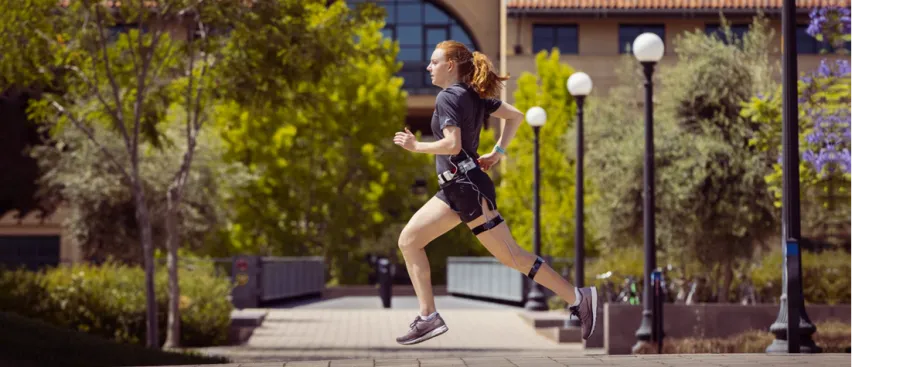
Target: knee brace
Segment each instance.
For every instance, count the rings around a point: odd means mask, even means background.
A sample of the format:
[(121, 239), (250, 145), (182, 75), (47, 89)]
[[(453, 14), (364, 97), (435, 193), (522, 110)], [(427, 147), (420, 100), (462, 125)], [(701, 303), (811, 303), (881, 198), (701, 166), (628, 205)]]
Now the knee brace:
[(544, 261), (541, 257), (537, 257), (528, 275), (528, 276), (532, 281), (543, 263)]
[(499, 215), (490, 220), (472, 229), (473, 235), (478, 235), (495, 227), (499, 224), (503, 222), (503, 218)]

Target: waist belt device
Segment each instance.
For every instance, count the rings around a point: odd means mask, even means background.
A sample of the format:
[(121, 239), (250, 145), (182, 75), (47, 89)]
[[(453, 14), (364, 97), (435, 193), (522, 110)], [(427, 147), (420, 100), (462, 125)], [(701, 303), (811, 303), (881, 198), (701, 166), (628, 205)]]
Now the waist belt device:
[(457, 168), (452, 168), (449, 170), (441, 173), (437, 175), (439, 184), (443, 185), (453, 180), (460, 175), (468, 172), (478, 167), (475, 162), (472, 158), (468, 158), (458, 164), (457, 163)]

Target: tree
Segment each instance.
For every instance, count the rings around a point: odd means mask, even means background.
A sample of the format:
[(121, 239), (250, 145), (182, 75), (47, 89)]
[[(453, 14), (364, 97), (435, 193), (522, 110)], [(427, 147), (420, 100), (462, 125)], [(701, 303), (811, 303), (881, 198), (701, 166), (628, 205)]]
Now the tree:
[[(97, 146), (85, 138), (85, 134), (73, 125), (61, 127), (52, 138), (32, 149), (30, 153), (35, 159), (42, 173), (38, 181), (40, 197), (65, 203), (71, 213), (63, 225), (80, 247), (84, 257), (91, 262), (99, 262), (109, 259), (118, 263), (143, 264), (143, 254), (139, 239), (139, 226), (133, 215), (135, 207), (130, 188), (121, 183), (120, 176), (112, 162), (106, 159)], [(216, 193), (220, 184), (234, 180), (230, 167), (215, 161), (220, 158), (218, 148), (207, 130), (199, 138), (196, 157), (189, 174), (188, 188), (177, 215), (178, 231), (186, 248), (197, 253), (205, 253), (213, 248), (226, 214)], [(148, 153), (140, 169), (143, 185), (149, 195), (147, 200), (154, 248), (166, 254), (166, 218), (167, 208), (165, 199), (172, 177), (156, 173), (177, 171), (182, 161), (183, 149), (157, 149), (147, 142), (139, 148)], [(167, 121), (163, 131), (163, 141), (175, 141), (181, 146), (185, 132), (184, 121)], [(99, 129), (96, 138), (105, 146), (118, 145), (120, 137), (116, 133)], [(121, 150), (118, 159), (127, 159)]]
[(353, 281), (360, 273), (348, 270), (365, 263), (356, 249), (368, 239), (378, 237), (392, 222), (407, 219), (416, 198), (409, 194), (417, 172), (423, 170), (430, 157), (408, 154), (392, 144), (391, 135), (403, 128), (406, 104), (401, 78), (393, 77), (401, 66), (396, 60), (398, 49), (395, 43), (381, 35), (385, 17), (382, 8), (369, 4), (350, 11), (342, 1), (326, 6), (324, 1), (290, 1), (277, 1), (274, 6), (257, 4), (233, 30), (226, 62), (220, 67), (221, 85), (228, 86), (227, 101), (215, 110), (227, 161), (241, 163), (248, 178), (237, 186), (226, 188), (235, 192), (229, 203), (232, 210), (230, 238), (237, 251), (289, 256), (322, 255), (331, 263), (332, 278), (339, 282)]
[[(5, 56), (0, 62), (4, 84), (46, 87), (46, 92), (30, 106), (32, 119), (55, 124), (54, 133), (73, 125), (105, 156), (109, 168), (118, 173), (118, 182), (130, 188), (143, 252), (147, 306), (147, 347), (158, 347), (157, 307), (154, 296), (153, 238), (149, 203), (150, 195), (142, 170), (147, 156), (141, 148), (148, 142), (156, 148), (166, 142), (162, 130), (170, 107), (177, 104), (189, 113), (186, 128), (186, 150), (181, 167), (172, 179), (167, 216), (170, 273), (169, 346), (178, 344), (178, 282), (176, 268), (177, 231), (175, 222), (184, 183), (187, 179), (194, 153), (196, 137), (203, 121), (202, 96), (209, 67), (208, 52), (216, 49), (216, 45), (186, 39), (196, 32), (206, 34), (203, 22), (218, 23), (233, 19), (226, 10), (242, 8), (242, 4), (230, 0), (206, 2), (187, 0), (119, 3), (115, 5), (87, 0), (62, 3), (55, 0), (31, 0), (5, 3), (2, 24), (13, 26), (3, 32), (8, 35), (0, 45), (0, 54), (17, 56)], [(118, 142), (105, 143), (106, 130), (115, 132), (120, 138)], [(179, 31), (174, 33), (169, 24), (179, 25)], [(205, 57), (201, 63), (195, 57), (203, 53)]]
[[(726, 302), (736, 263), (752, 255), (756, 247), (775, 227), (775, 208), (762, 198), (767, 194), (766, 185), (761, 178), (767, 168), (765, 159), (747, 144), (755, 124), (740, 115), (741, 104), (763, 88), (772, 76), (767, 47), (773, 34), (767, 31), (763, 18), (757, 18), (742, 42), (726, 31), (727, 37), (706, 35), (699, 31), (678, 36), (674, 49), (679, 61), (671, 68), (660, 68), (656, 91), (655, 138), (656, 194), (656, 241), (669, 257), (685, 262), (687, 258), (709, 265), (709, 270), (720, 280), (719, 301)], [(592, 109), (592, 120), (602, 121), (590, 135), (592, 152), (588, 159), (604, 205), (596, 208), (598, 226), (604, 228), (607, 241), (617, 241), (628, 247), (641, 242), (642, 228), (643, 121), (639, 102), (637, 64), (630, 60), (633, 70), (625, 73), (625, 85), (608, 100), (612, 107)], [(608, 243), (606, 247), (613, 248), (616, 244)]]
[[(573, 138), (567, 134), (575, 127), (572, 123), (576, 108), (574, 98), (567, 92), (566, 81), (574, 71), (572, 67), (560, 61), (558, 49), (551, 52), (542, 51), (535, 56), (536, 73), (523, 72), (518, 79), (515, 94), (515, 107), (524, 112), (534, 106), (541, 106), (547, 113), (547, 123), (540, 129), (541, 209), (541, 221), (542, 255), (557, 257), (572, 256), (574, 249), (574, 170)], [(497, 194), (501, 211), (511, 223), (510, 228), (515, 239), (525, 249), (533, 249), (533, 204), (534, 130), (525, 123), (517, 132), (503, 164), (507, 165), (498, 181)], [(488, 152), (496, 142), (492, 131), (483, 130), (480, 146)], [(590, 198), (586, 196), (586, 207), (590, 202)], [(585, 248), (594, 248), (588, 243)]]
[[(850, 202), (851, 109), (852, 100), (851, 85), (851, 69), (848, 61), (840, 59), (833, 62), (823, 59), (818, 69), (803, 74), (798, 81), (800, 168), (800, 175), (804, 233), (811, 238), (834, 245), (841, 245), (848, 241)], [(774, 198), (774, 204), (778, 209), (782, 204), (782, 92), (780, 84), (773, 83), (769, 92), (753, 97), (744, 106), (742, 114), (758, 124), (758, 130), (749, 142), (764, 153), (767, 158), (775, 162), (765, 179)], [(808, 31), (819, 40), (830, 39), (835, 54), (845, 53), (844, 42), (849, 40), (849, 11), (844, 8), (822, 9), (811, 12), (812, 21)]]

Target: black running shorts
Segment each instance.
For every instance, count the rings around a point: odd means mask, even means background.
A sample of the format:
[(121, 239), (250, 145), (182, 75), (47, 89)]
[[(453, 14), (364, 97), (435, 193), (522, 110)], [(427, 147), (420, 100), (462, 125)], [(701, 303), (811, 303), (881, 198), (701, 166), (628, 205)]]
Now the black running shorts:
[(456, 212), (464, 223), (468, 223), (479, 217), (483, 214), (481, 202), (485, 201), (490, 210), (497, 210), (495, 186), (489, 175), (478, 168), (476, 168), (458, 177), (442, 186), (435, 196), (449, 205), (452, 210)]

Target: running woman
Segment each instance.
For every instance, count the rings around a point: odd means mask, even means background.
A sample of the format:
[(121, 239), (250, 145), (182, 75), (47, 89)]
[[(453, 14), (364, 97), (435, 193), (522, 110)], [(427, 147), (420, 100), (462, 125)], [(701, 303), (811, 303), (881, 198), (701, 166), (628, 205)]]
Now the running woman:
[[(489, 58), (480, 52), (472, 52), (462, 43), (450, 40), (439, 43), (433, 52), (427, 69), (431, 75), (432, 84), (442, 88), (437, 97), (430, 127), (437, 141), (419, 143), (408, 129), (394, 134), (394, 143), (411, 152), (434, 154), (440, 191), (415, 213), (401, 233), (398, 243), (420, 305), (420, 312), (411, 323), (408, 333), (396, 339), (398, 343), (406, 345), (419, 343), (447, 332), (449, 328), (436, 309), (432, 289), (429, 262), (424, 247), (463, 221), (490, 253), (502, 263), (528, 276), (564, 299), (573, 315), (581, 321), (582, 336), (585, 340), (594, 333), (597, 308), (597, 292), (594, 287), (576, 288), (549, 266), (543, 266), (543, 259), (521, 248), (515, 241), (497, 209), (495, 186), (486, 171), (501, 160), (524, 116), (517, 108), (497, 98), (506, 78), (497, 75)], [(478, 153), (480, 131), (489, 115), (504, 119), (499, 140), (492, 151), (480, 157)]]

